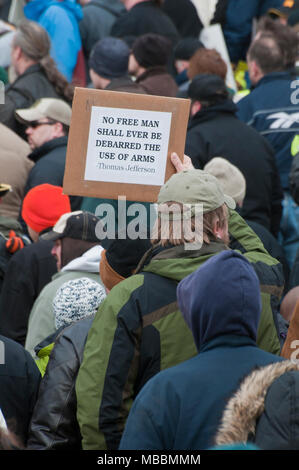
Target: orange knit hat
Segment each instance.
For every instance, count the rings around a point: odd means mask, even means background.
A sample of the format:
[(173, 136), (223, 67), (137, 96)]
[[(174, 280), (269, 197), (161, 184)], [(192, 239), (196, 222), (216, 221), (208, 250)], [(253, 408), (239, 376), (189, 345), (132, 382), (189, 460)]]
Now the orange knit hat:
[(62, 214), (72, 211), (71, 210), (69, 197), (63, 194), (63, 188), (49, 184), (41, 184), (31, 189), (26, 195), (23, 201), (22, 210), (22, 216), (27, 225), (32, 229), (38, 233), (50, 227), (53, 227)]

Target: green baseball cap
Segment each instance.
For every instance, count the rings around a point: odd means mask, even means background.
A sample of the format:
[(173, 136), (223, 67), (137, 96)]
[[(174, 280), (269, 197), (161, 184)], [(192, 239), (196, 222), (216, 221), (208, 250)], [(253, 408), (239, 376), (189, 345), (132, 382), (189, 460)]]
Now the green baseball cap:
[(224, 194), (216, 177), (204, 171), (196, 169), (189, 169), (173, 175), (161, 188), (159, 193), (157, 202), (160, 204), (173, 201), (179, 203), (192, 205), (203, 204), (203, 213), (208, 213), (220, 207), (225, 203), (230, 209), (235, 209), (236, 205), (232, 197)]

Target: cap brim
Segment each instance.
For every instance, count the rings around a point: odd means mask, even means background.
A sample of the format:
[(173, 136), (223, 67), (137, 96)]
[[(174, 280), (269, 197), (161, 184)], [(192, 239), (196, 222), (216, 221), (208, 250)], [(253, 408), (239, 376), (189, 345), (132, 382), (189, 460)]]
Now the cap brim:
[(15, 115), (17, 120), (23, 123), (29, 123), (33, 121), (36, 121), (44, 117), (40, 112), (35, 109), (31, 109), (33, 108), (29, 109), (19, 109), (15, 111)]
[(234, 210), (236, 208), (236, 204), (234, 199), (232, 197), (225, 194), (224, 197), (225, 203), (228, 207), (230, 209)]
[(279, 8), (271, 8), (268, 10), (268, 14), (272, 14), (280, 17), (284, 17), (288, 16), (291, 12), (291, 8), (285, 7), (281, 7)]
[(55, 241), (62, 237), (62, 234), (60, 233), (58, 233), (52, 230), (52, 231), (47, 232), (41, 235), (40, 236), (39, 238), (46, 241)]
[(0, 197), (2, 197), (7, 194), (7, 193), (11, 191), (11, 185), (5, 184), (0, 184)]

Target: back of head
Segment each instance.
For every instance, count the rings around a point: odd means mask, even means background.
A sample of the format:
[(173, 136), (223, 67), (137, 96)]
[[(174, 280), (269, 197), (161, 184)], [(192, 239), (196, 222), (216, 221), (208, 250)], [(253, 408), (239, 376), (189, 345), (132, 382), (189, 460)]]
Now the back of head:
[(177, 60), (185, 60), (189, 61), (193, 55), (194, 55), (197, 50), (204, 47), (203, 43), (197, 39), (192, 37), (188, 37), (180, 40), (176, 45), (174, 49), (174, 59)]
[(71, 211), (69, 196), (63, 194), (63, 189), (64, 188), (48, 184), (42, 184), (31, 189), (26, 195), (23, 201), (22, 210), (22, 216), (27, 225), (36, 232), (39, 233), (46, 229), (54, 226), (60, 217), (62, 215)]
[(91, 317), (95, 315), (101, 302), (105, 299), (106, 295), (105, 289), (102, 285), (95, 281), (86, 277), (82, 277), (74, 280), (70, 280), (61, 285), (57, 291), (53, 301), (53, 309), (56, 329), (66, 327), (71, 324), (84, 318)]
[(238, 205), (242, 205), (245, 196), (246, 190), (246, 181), (244, 176), (240, 170), (234, 165), (224, 158), (220, 157), (214, 157), (206, 164), (203, 170), (215, 176), (219, 182), (221, 186), (224, 193), (232, 197)]
[(102, 254), (100, 264), (100, 276), (102, 281), (107, 289), (111, 290), (113, 287), (124, 279), (134, 274), (135, 271), (144, 254), (151, 248), (151, 243), (148, 237), (144, 238), (131, 239), (118, 237), (110, 243), (108, 248)]
[(199, 101), (203, 107), (207, 107), (215, 105), (221, 103), (225, 101), (229, 98), (229, 93), (223, 79), (216, 75), (210, 74), (202, 74), (194, 77), (188, 89), (188, 95), (191, 100), (195, 101)]
[(297, 34), (291, 27), (282, 24), (269, 18), (263, 17), (258, 24), (257, 34), (248, 51), (248, 61), (255, 61), (262, 71), (265, 74), (278, 71), (282, 71), (294, 67), (298, 55), (299, 43), (299, 38)]
[(34, 21), (22, 20), (18, 26), (13, 41), (13, 47), (18, 46), (26, 57), (36, 63), (40, 64), (44, 71), (48, 79), (53, 85), (58, 94), (65, 97), (69, 101), (71, 101), (73, 94), (73, 88), (58, 70), (54, 61), (50, 56), (51, 42), (48, 33), (44, 28)]
[(142, 67), (147, 68), (155, 66), (166, 66), (170, 56), (172, 50), (172, 46), (171, 41), (164, 36), (152, 33), (148, 33), (141, 36), (136, 39), (133, 45), (132, 49), (132, 53), (138, 63)]
[(217, 75), (224, 80), (225, 80), (227, 72), (227, 66), (219, 53), (214, 49), (199, 48), (193, 55), (190, 60), (188, 71), (188, 77), (192, 80), (196, 75), (205, 74), (210, 74)]
[(207, 172), (196, 169), (182, 171), (175, 174), (161, 187), (158, 197), (158, 216), (152, 232), (152, 242), (160, 244), (164, 246), (169, 244), (178, 245), (189, 243), (188, 249), (199, 249), (203, 242), (209, 244), (212, 239), (215, 241), (217, 237), (225, 244), (229, 244), (228, 227), (228, 209), (235, 209), (235, 201), (229, 196), (224, 194), (218, 181), (215, 177)]
[(112, 37), (105, 37), (96, 43), (92, 50), (89, 61), (89, 66), (95, 73), (104, 78), (111, 79), (123, 76), (128, 73), (128, 65), (130, 50), (126, 42), (121, 39)]
[(258, 325), (261, 312), (261, 302), (259, 282), (256, 273), (247, 259), (233, 250), (228, 250), (213, 256), (193, 273), (182, 280), (177, 287), (177, 296), (179, 307), (187, 324), (192, 331), (198, 350), (207, 342), (219, 336), (226, 335), (235, 335), (248, 337), (256, 341)]

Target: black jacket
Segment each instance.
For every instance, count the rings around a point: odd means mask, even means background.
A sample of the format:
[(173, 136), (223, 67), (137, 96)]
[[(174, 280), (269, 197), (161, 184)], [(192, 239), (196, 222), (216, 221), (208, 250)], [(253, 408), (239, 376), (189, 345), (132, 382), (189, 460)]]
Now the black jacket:
[(75, 389), (75, 384), (77, 376), (83, 357), (84, 348), (88, 333), (92, 323), (92, 318), (86, 318), (75, 323), (64, 329), (57, 338), (48, 363), (47, 368), (40, 387), (38, 398), (31, 422), (29, 434), (28, 445), (28, 449), (49, 450), (81, 450), (81, 440), (82, 440), (76, 416), (77, 404)]
[(7, 423), (9, 429), (17, 434), (23, 443), (26, 444), (30, 420), (32, 415), (36, 400), (41, 377), (38, 369), (31, 356), (22, 346), (11, 340), (5, 337), (0, 335), (0, 407)]
[(246, 194), (241, 213), (243, 218), (255, 221), (263, 225), (276, 236), (279, 230), (282, 208), (283, 194), (273, 152), (268, 142), (253, 129), (242, 122), (235, 116), (237, 109), (232, 101), (228, 100), (220, 104), (200, 111), (190, 120), (187, 133), (185, 153), (191, 157), (194, 167), (202, 169), (213, 157), (221, 156), (229, 161), (241, 170), (246, 180), (247, 187)]
[(198, 38), (201, 31), (203, 27), (203, 25), (198, 15), (196, 8), (191, 0), (164, 0), (162, 7), (166, 14), (171, 18), (177, 29), (181, 37), (191, 37)]
[(174, 45), (179, 39), (179, 35), (177, 30), (171, 19), (169, 17), (161, 8), (157, 6), (151, 1), (145, 1), (135, 5), (135, 6), (118, 18), (112, 27), (111, 32), (111, 36), (123, 38), (127, 36), (139, 37), (144, 34), (151, 33), (156, 33), (168, 37)]
[(68, 136), (63, 136), (61, 137), (55, 138), (45, 143), (32, 151), (32, 152), (28, 157), (35, 163), (28, 176), (24, 191), (24, 197), (29, 190), (38, 185), (46, 183), (59, 186), (63, 186), (63, 181), (65, 165)]
[[(63, 187), (63, 182), (65, 167), (68, 136), (63, 136), (51, 140), (45, 143), (41, 146), (33, 150), (31, 154), (28, 157), (35, 163), (28, 176), (24, 191), (24, 197), (30, 189), (38, 185), (46, 183)], [(82, 202), (82, 197), (72, 196), (70, 198), (72, 211), (79, 210)], [(19, 220), (23, 223), (22, 219)]]
[(54, 257), (50, 254), (54, 242), (48, 241), (39, 241), (27, 246), (13, 255), (6, 267), (6, 271), (0, 298), (0, 333), (14, 340), (23, 345), (25, 344), (29, 315), (35, 300), (45, 285), (50, 282), (52, 277), (57, 271), (56, 263)]
[(16, 109), (24, 108), (28, 108), (37, 100), (45, 97), (52, 98), (62, 98), (57, 93), (53, 85), (49, 81), (39, 64), (31, 66), (11, 84), (7, 85), (5, 91), (5, 104), (0, 104), (0, 122), (4, 124), (23, 137), (24, 137), (24, 129), (15, 118), (14, 113)]

